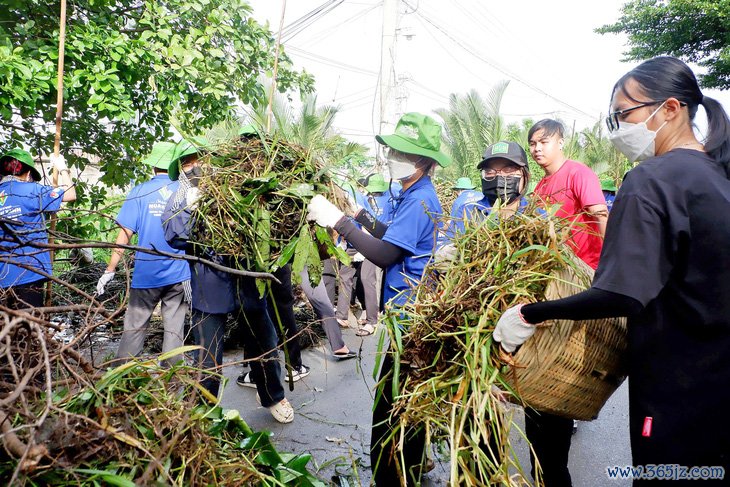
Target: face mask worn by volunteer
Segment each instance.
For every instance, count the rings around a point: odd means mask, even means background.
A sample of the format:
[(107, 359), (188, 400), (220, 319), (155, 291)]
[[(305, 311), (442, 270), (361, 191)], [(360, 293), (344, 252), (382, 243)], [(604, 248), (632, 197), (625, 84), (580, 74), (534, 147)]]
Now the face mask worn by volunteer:
[(390, 150), (387, 156), (388, 167), (392, 179), (401, 180), (407, 179), (416, 173), (416, 162), (411, 161), (406, 154), (398, 151)]
[(521, 178), (518, 176), (505, 176), (499, 175), (490, 179), (482, 179), (481, 184), (482, 188), (482, 192), (492, 205), (499, 199), (506, 204), (513, 203), (520, 195), (520, 186)]
[(666, 121), (655, 131), (648, 130), (646, 123), (663, 107), (664, 102), (643, 122), (637, 123), (619, 122), (619, 128), (613, 132), (609, 132), (608, 137), (615, 147), (632, 162), (642, 161), (655, 155), (655, 140), (657, 132), (666, 125)]
[(196, 187), (199, 185), (200, 178), (202, 175), (202, 168), (196, 165), (187, 171), (184, 171), (185, 175), (193, 186)]

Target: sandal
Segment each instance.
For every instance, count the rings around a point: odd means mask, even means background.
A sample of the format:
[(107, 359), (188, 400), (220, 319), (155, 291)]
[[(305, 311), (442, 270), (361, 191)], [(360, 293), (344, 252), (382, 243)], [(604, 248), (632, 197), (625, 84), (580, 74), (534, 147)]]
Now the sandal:
[(360, 337), (369, 336), (374, 334), (376, 329), (375, 326), (369, 324), (365, 324), (358, 329), (355, 334)]
[(339, 319), (338, 317), (337, 321), (340, 327), (343, 328), (347, 329), (350, 328), (350, 325), (348, 320)]
[(333, 355), (336, 359), (341, 360), (345, 360), (357, 357), (357, 353), (354, 352), (350, 350), (346, 351), (348, 352), (333, 352)]

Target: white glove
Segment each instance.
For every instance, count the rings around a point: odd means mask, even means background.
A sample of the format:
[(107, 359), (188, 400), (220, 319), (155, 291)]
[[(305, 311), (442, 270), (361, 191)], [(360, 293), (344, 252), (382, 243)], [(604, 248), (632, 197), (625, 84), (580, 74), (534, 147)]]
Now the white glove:
[(65, 158), (61, 155), (57, 155), (51, 154), (49, 157), (50, 162), (53, 168), (54, 168), (60, 173), (61, 171), (68, 170), (68, 167), (66, 163)]
[(344, 216), (344, 213), (324, 197), (320, 195), (315, 195), (312, 199), (308, 206), (308, 210), (307, 219), (323, 227), (327, 227), (331, 228), (335, 226), (340, 219)]
[(435, 262), (438, 263), (451, 262), (455, 260), (458, 254), (458, 250), (454, 244), (448, 244), (440, 247), (436, 249), (435, 256)]
[(504, 350), (511, 353), (533, 335), (537, 326), (527, 323), (524, 319), (521, 313), (522, 304), (512, 307), (504, 312), (498, 321), (493, 334), (494, 341), (499, 342)]
[(365, 259), (364, 255), (359, 252), (358, 252), (352, 257), (352, 261), (355, 262), (363, 262)]
[(193, 210), (197, 207), (198, 201), (200, 198), (200, 193), (198, 187), (191, 187), (187, 189), (186, 196), (186, 204), (189, 209)]
[(100, 278), (97, 283), (96, 290), (96, 295), (101, 295), (104, 293), (105, 287), (115, 276), (115, 271), (105, 271), (103, 275)]

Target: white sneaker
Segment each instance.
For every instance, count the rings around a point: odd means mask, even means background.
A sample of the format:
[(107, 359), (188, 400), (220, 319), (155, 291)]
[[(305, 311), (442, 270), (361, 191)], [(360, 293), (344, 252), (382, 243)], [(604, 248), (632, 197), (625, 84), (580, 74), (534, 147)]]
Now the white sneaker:
[[(296, 382), (310, 374), (310, 368), (303, 364), (298, 367), (292, 367), (291, 372), (292, 382)], [(285, 370), (284, 374), (285, 380), (289, 381), (289, 373)]]
[[(294, 412), (293, 408), (286, 398), (284, 398), (278, 403), (268, 408), (271, 414), (275, 420), (281, 423), (285, 424), (293, 422), (294, 418)], [(257, 392), (256, 399), (258, 404), (261, 405), (260, 397)]]

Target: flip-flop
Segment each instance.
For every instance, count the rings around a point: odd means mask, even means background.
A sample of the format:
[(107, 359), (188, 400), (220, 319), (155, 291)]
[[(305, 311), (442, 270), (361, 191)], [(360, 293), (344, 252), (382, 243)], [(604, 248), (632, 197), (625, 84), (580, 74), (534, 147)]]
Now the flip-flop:
[(362, 326), (355, 332), (356, 335), (361, 337), (373, 335), (374, 334), (376, 329), (373, 325), (366, 324)]
[(357, 357), (357, 353), (354, 352), (350, 350), (351, 351), (345, 352), (333, 352), (333, 355), (336, 359), (341, 360), (345, 360)]

